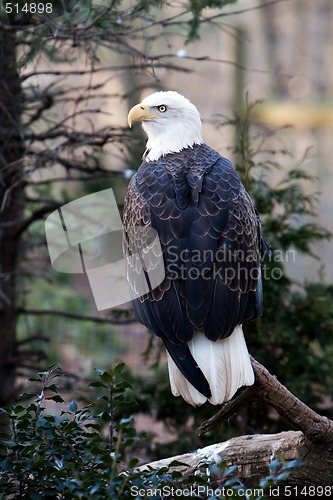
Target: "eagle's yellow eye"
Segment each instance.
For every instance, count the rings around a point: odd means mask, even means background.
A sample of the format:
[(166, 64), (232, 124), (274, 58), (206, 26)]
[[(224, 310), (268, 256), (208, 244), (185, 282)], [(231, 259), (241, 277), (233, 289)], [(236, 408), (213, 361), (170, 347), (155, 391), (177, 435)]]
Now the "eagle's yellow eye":
[(167, 111), (167, 106), (165, 105), (161, 105), (157, 107), (157, 108), (159, 112), (164, 113)]

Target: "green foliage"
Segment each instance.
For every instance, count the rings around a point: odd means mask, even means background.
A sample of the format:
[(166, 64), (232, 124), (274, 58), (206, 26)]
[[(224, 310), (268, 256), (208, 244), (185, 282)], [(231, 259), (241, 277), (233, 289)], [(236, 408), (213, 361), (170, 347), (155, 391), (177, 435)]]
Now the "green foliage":
[(270, 462), (269, 467), (270, 474), (264, 478), (260, 479), (259, 485), (266, 491), (275, 486), (277, 482), (282, 481), (286, 481), (289, 477), (292, 471), (302, 466), (302, 462), (297, 459), (289, 461), (284, 460), (280, 453), (277, 453), (277, 456)]
[[(128, 53), (130, 34), (133, 29), (138, 33), (144, 30), (149, 30), (158, 24), (168, 26), (168, 21), (164, 23), (160, 15), (163, 7), (169, 8), (168, 3), (162, 0), (137, 0), (130, 6), (118, 0), (114, 1), (104, 0), (55, 0), (49, 2), (52, 6), (52, 12), (44, 16), (40, 14), (19, 11), (10, 21), (15, 27), (20, 41), (29, 39), (29, 50), (22, 53), (18, 65), (20, 69), (25, 67), (40, 55), (45, 55), (50, 62), (70, 62), (77, 57), (80, 47), (95, 62), (99, 60), (97, 38), (96, 34), (109, 45), (110, 50)], [(209, 9), (222, 9), (227, 5), (234, 3), (238, 0), (189, 0), (182, 5), (182, 16), (187, 19), (177, 21), (176, 25), (186, 30), (186, 43), (191, 42), (199, 38), (199, 32), (201, 25), (204, 21), (202, 14)], [(91, 36), (92, 29), (96, 35)], [(124, 44), (122, 40), (129, 37)]]
[(237, 0), (190, 0), (189, 5), (192, 17), (189, 23), (189, 30), (187, 38), (187, 42), (190, 42), (194, 40), (199, 38), (199, 31), (202, 20), (202, 14), (204, 9), (213, 8), (217, 8), (221, 9), (227, 5), (236, 3)]
[[(133, 418), (126, 414), (127, 403), (125, 393), (128, 384), (121, 379), (122, 363), (109, 372), (100, 371), (98, 380), (90, 385), (104, 390), (100, 399), (104, 402), (104, 409), (95, 415), (90, 404), (81, 407), (73, 401), (66, 405), (54, 380), (64, 374), (54, 366), (48, 371), (40, 374), (34, 381), (41, 385), (41, 391), (36, 400), (26, 406), (19, 404), (1, 412), (11, 421), (11, 435), (2, 434), (1, 450), (6, 458), (1, 461), (0, 490), (17, 498), (30, 498), (34, 499), (55, 498), (58, 494), (60, 498), (127, 498), (129, 482), (126, 476), (121, 476), (127, 449), (139, 437), (133, 426)], [(124, 415), (120, 418), (115, 417), (115, 405)], [(51, 402), (55, 411), (52, 416), (46, 410)], [(105, 439), (103, 433), (105, 427), (109, 428), (109, 438)], [(136, 461), (132, 460), (127, 464), (130, 469), (136, 465)]]
[[(126, 500), (131, 497), (139, 499), (150, 497), (157, 499), (163, 498), (162, 492), (175, 492), (175, 496), (180, 497), (179, 492), (200, 491), (203, 497), (214, 499), (227, 498), (221, 492), (227, 489), (228, 495), (237, 496), (237, 492), (245, 487), (235, 476), (236, 466), (228, 468), (226, 462), (217, 460), (201, 462), (195, 472), (186, 477), (172, 467), (185, 465), (175, 461), (170, 466), (156, 469), (149, 467), (143, 471), (137, 469), (138, 460), (128, 454), (134, 443), (140, 442), (142, 436), (136, 432), (130, 410), (135, 402), (127, 397), (131, 386), (123, 377), (124, 363), (108, 371), (98, 370), (98, 379), (89, 384), (92, 390), (100, 392), (99, 401), (103, 407), (96, 412), (95, 404), (80, 405), (74, 401), (66, 404), (59, 391), (57, 380), (64, 373), (54, 365), (31, 381), (40, 385), (40, 391), (36, 399), (26, 405), (19, 403), (8, 409), (0, 409), (1, 415), (11, 424), (0, 433), (0, 498), (25, 499), (71, 499), (75, 498), (100, 500), (111, 499)], [(293, 470), (302, 464), (298, 461), (284, 463), (280, 456), (271, 462), (269, 475), (262, 479), (260, 493), (246, 498), (263, 498), (270, 487), (287, 478)], [(51, 406), (53, 412), (46, 411)]]
[[(24, 344), (24, 340), (30, 337), (34, 339), (33, 344), (35, 350), (44, 352), (47, 341), (47, 358), (49, 363), (57, 362), (65, 363), (64, 359), (68, 350), (67, 346), (75, 346), (76, 355), (76, 363), (90, 363), (92, 352), (94, 357), (98, 358), (101, 366), (108, 366), (116, 360), (122, 357), (128, 350), (128, 345), (123, 337), (116, 334), (115, 327), (106, 320), (100, 323), (96, 323), (83, 319), (88, 316), (93, 318), (97, 315), (90, 302), (83, 294), (76, 291), (73, 275), (50, 271), (47, 275), (47, 280), (36, 280), (33, 275), (30, 280), (26, 281), (29, 291), (22, 298), (22, 307), (30, 313), (20, 315), (17, 330), (19, 341), (23, 341), (21, 350), (22, 356), (31, 349), (31, 344)], [(35, 236), (37, 242), (44, 228), (36, 228), (38, 224), (34, 224), (29, 232), (30, 244)], [(32, 309), (38, 312), (44, 311), (45, 314), (31, 314)], [(36, 235), (32, 234), (32, 228), (36, 229)], [(25, 370), (26, 376), (32, 372)]]

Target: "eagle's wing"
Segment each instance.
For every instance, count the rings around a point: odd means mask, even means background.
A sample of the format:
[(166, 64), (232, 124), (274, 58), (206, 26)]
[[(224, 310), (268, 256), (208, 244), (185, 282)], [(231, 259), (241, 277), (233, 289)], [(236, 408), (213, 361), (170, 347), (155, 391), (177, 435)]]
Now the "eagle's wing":
[[(139, 299), (132, 301), (137, 319), (161, 337), (176, 364), (188, 380), (204, 394), (209, 394), (209, 387), (203, 387), (205, 378), (201, 378), (201, 387), (198, 387), (198, 368), (190, 353), (186, 343), (192, 339), (195, 330), (202, 330), (209, 339), (216, 340), (230, 335), (236, 326), (249, 319), (257, 317), (261, 312), (260, 244), (260, 222), (252, 202), (230, 162), (205, 145), (167, 156), (155, 162), (144, 162), (136, 175), (132, 178), (125, 201), (124, 214), (124, 228), (143, 226), (154, 228), (158, 233), (162, 249), (166, 276), (162, 283)], [(136, 276), (135, 263), (130, 262), (128, 275), (131, 286), (135, 287)], [(133, 243), (127, 242), (131, 254), (133, 249)], [(143, 234), (141, 229), (136, 236), (138, 240)]]

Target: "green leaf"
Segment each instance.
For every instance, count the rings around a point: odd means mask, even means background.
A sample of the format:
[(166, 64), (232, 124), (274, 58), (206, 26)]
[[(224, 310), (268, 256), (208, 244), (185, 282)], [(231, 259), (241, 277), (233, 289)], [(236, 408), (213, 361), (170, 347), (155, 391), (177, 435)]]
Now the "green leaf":
[(121, 362), (123, 363), (119, 363), (113, 370), (113, 372), (116, 377), (120, 375), (123, 371), (125, 366), (125, 363)]
[(136, 458), (132, 458), (129, 462), (128, 467), (129, 469), (133, 469), (138, 465), (139, 461), (140, 460)]
[(122, 391), (126, 389), (133, 389), (133, 385), (126, 381), (122, 381), (118, 383), (114, 386), (114, 388), (115, 390)]
[(101, 382), (99, 381), (95, 381), (97, 382), (91, 382), (87, 385), (90, 387), (97, 388), (107, 388), (107, 386)]
[(270, 472), (274, 474), (275, 473), (281, 468), (281, 463), (279, 459), (277, 458), (276, 458), (270, 462), (269, 467)]
[(107, 384), (112, 384), (113, 382), (113, 376), (109, 373), (106, 371), (100, 370), (98, 369), (97, 371), (99, 374), (100, 379), (104, 382), (109, 383)]
[(63, 403), (65, 402), (63, 398), (59, 395), (57, 394), (55, 395), (50, 397), (46, 397), (45, 400), (51, 400), (58, 403)]
[(286, 471), (280, 473), (275, 476), (275, 480), (278, 481), (283, 481), (287, 479), (290, 475), (292, 471), (291, 470), (289, 471), (290, 470)]
[(73, 401), (71, 401), (68, 405), (69, 410), (74, 413), (76, 413), (76, 412), (78, 408), (77, 403)]
[(57, 393), (59, 392), (59, 386), (55, 384), (50, 384), (52, 385), (45, 386), (44, 390), (47, 391), (45, 390), (51, 391)]
[(293, 459), (295, 460), (288, 461), (283, 464), (282, 470), (286, 470), (290, 469), (302, 467), (303, 463), (302, 461), (298, 459)]

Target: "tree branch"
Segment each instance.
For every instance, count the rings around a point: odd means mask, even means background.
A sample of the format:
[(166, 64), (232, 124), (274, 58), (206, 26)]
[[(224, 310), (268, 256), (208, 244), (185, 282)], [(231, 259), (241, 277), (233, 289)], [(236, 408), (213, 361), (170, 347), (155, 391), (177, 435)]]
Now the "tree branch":
[(48, 310), (42, 310), (24, 309), (22, 308), (17, 311), (18, 314), (33, 315), (41, 316), (43, 315), (63, 317), (66, 318), (83, 321), (88, 321), (96, 323), (111, 324), (119, 325), (126, 324), (130, 324), (136, 322), (136, 320), (133, 316), (126, 319), (122, 319), (106, 317), (106, 318), (95, 316), (88, 316), (64, 311)]
[(253, 358), (251, 359), (255, 375), (255, 381), (254, 385), (246, 389), (232, 401), (226, 403), (219, 412), (215, 414), (212, 418), (204, 422), (198, 429), (200, 435), (223, 425), (227, 419), (239, 410), (244, 404), (255, 400), (272, 406), (277, 412), (297, 429), (301, 431), (312, 443), (324, 443), (327, 448), (333, 451), (333, 421), (324, 416), (321, 416), (312, 410), (295, 396), (272, 375), (266, 368)]
[[(105, 66), (91, 69), (73, 70), (64, 70), (34, 71), (30, 73), (23, 74), (21, 77), (22, 82), (32, 77), (41, 76), (83, 76), (89, 74), (99, 73), (115, 71), (138, 70), (150, 69), (153, 61), (156, 59), (152, 56), (150, 62), (141, 62), (135, 65), (133, 64), (113, 66)], [(165, 63), (159, 62), (159, 68), (179, 71), (185, 73), (192, 73), (191, 69), (169, 63)]]
[(21, 221), (15, 221), (16, 226), (17, 224), (16, 234), (21, 234), (33, 223), (38, 220), (42, 218), (46, 215), (61, 207), (64, 204), (56, 201), (43, 206), (40, 208), (34, 211), (30, 216), (25, 219)]
[[(298, 430), (266, 435), (260, 434), (236, 437), (221, 443), (217, 443), (195, 451), (154, 462), (141, 466), (138, 470), (143, 470), (147, 468), (156, 469), (170, 465), (174, 460), (183, 464), (172, 468), (180, 471), (184, 477), (194, 473), (200, 463), (215, 462), (222, 460), (227, 461), (227, 467), (237, 465), (237, 477), (245, 481), (247, 485), (257, 485), (259, 479), (269, 474), (269, 462), (277, 456), (282, 456), (285, 461), (299, 459), (304, 464), (299, 468), (295, 470), (287, 483), (301, 486), (310, 485), (325, 485), (332, 484), (333, 478), (333, 463), (332, 459), (333, 441), (333, 421), (316, 413), (296, 397), (272, 375), (255, 359), (251, 358), (255, 374), (255, 382), (253, 386), (245, 388), (235, 399), (228, 402), (210, 419), (204, 422), (198, 429), (200, 435), (221, 426), (247, 403), (257, 401), (271, 405)], [(283, 495), (274, 498), (285, 498)], [(292, 498), (300, 498), (296, 495)]]

